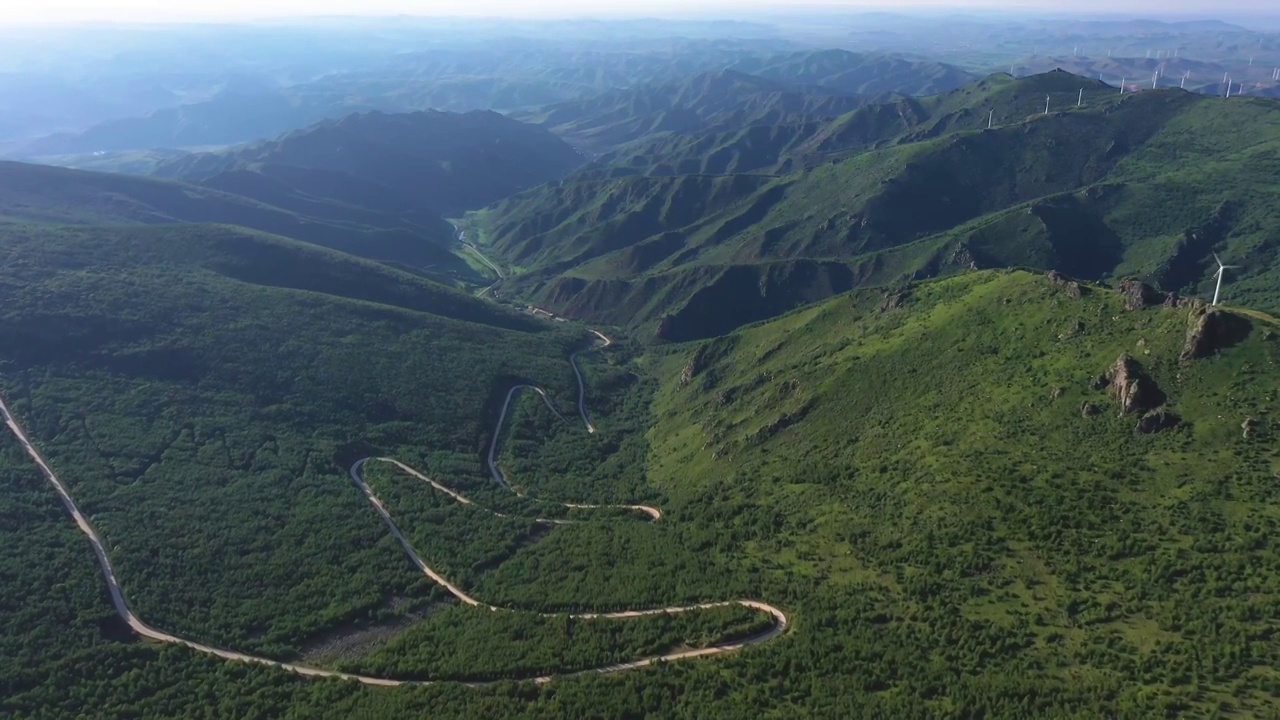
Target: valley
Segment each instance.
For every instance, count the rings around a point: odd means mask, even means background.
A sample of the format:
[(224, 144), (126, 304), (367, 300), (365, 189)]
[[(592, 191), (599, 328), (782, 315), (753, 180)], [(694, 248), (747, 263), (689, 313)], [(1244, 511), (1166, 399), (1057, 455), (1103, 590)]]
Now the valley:
[(0, 603), (0, 716), (7, 718), (1036, 718), (1270, 718), (1280, 706), (1277, 401), (1280, 397), (1280, 108), (1263, 71), (1280, 63), (1278, 36), (1261, 21), (870, 13), (813, 8), (680, 19), (314, 18), (242, 23), (30, 29), (45, 45), (0, 29), (17, 54), (0, 63), (0, 193)]

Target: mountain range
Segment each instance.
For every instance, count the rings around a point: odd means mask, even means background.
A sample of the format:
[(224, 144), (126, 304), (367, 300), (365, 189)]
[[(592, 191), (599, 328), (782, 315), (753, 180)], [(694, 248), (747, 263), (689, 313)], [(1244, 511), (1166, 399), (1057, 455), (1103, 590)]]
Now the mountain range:
[[(596, 165), (475, 214), (470, 220), (484, 247), (521, 271), (504, 288), (571, 317), (652, 327), (669, 340), (707, 337), (843, 290), (982, 267), (1026, 265), (1099, 280), (1133, 273), (1168, 290), (1197, 293), (1209, 279), (1210, 249), (1250, 259), (1234, 291), (1263, 308), (1280, 307), (1272, 238), (1277, 220), (1268, 182), (1280, 114), (1273, 101), (1248, 98), (1229, 102), (1175, 90), (1122, 95), (1100, 83), (1059, 72), (1017, 80), (1000, 74), (940, 97), (860, 109), (829, 122), (768, 127), (773, 146), (757, 147), (755, 160), (730, 164), (709, 159), (666, 162), (667, 172), (645, 177)], [(714, 174), (673, 172), (691, 164)], [(732, 137), (752, 139), (752, 130), (741, 130)]]
[[(889, 16), (824, 15), (783, 38), (772, 21), (668, 24), (438, 22), (443, 40), (424, 43), (413, 20), (316, 19), (308, 33), (263, 27), (286, 50), (263, 61), (248, 38), (212, 27), (173, 36), (184, 100), (105, 93), (119, 104), (81, 109), (127, 118), (86, 130), (72, 121), (86, 85), (61, 86), (46, 124), (73, 131), (36, 149), (94, 170), (0, 161), (0, 398), (11, 417), (0, 441), (0, 716), (7, 717), (962, 717), (1263, 717), (1275, 713), (1280, 652), (1280, 487), (1274, 413), (1280, 378), (1280, 102), (1126, 87), (1067, 72), (975, 75), (941, 61), (813, 48), (816, 38), (933, 37), (930, 58), (1028, 53), (1026, 36), (985, 43), (991, 22), (958, 16), (932, 25)], [(1142, 35), (1262, 43), (1234, 25), (1132, 22), (1113, 28), (1132, 45)], [(1113, 31), (1066, 21), (1037, 27), (1058, 40)], [(108, 47), (103, 66), (130, 68), (155, 58)], [(1226, 263), (1221, 306), (1211, 308), (1219, 257)], [(291, 666), (346, 677), (301, 677)]]

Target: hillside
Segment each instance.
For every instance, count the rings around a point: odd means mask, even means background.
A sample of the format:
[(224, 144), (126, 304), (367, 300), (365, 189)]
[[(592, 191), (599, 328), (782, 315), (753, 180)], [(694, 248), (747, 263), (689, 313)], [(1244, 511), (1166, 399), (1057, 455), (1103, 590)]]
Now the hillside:
[[(684, 545), (688, 530), (609, 512), (560, 507), (580, 524), (550, 527), (542, 504), (506, 492), (481, 464), (502, 431), (508, 392), (515, 383), (537, 383), (559, 407), (571, 408), (579, 390), (577, 353), (590, 346), (586, 330), (537, 319), (376, 263), (292, 240), (220, 226), (144, 227), (0, 226), (0, 395), (98, 530), (132, 612), (162, 631), (259, 657), (410, 679), (499, 681), (599, 667), (656, 653), (754, 635), (762, 621), (748, 608), (693, 608), (677, 617), (662, 611), (638, 618), (566, 618), (537, 611), (643, 609), (715, 600), (745, 584)], [(174, 671), (200, 682), (199, 667), (227, 661), (142, 642), (113, 614), (90, 550), (36, 468), (7, 429), (0, 443), (0, 490), (6, 499), (0, 569), (21, 581), (0, 607), (0, 713), (31, 716), (82, 662), (116, 671), (125, 662), (149, 677)], [(413, 464), (475, 500), (462, 505), (403, 472), (371, 472), (366, 476), (429, 562), (509, 612), (461, 604), (411, 564), (348, 475), (356, 459), (387, 456)], [(611, 442), (594, 452), (635, 451), (635, 418), (603, 401), (596, 414)], [(285, 671), (235, 663), (224, 679), (299, 682)], [(554, 417), (536, 396), (532, 414), (523, 404), (512, 425)], [(623, 396), (630, 381), (622, 371), (610, 371), (609, 386)], [(590, 439), (580, 425), (561, 422), (552, 431)], [(420, 651), (424, 637), (428, 648), (455, 647), (447, 657)], [(73, 700), (95, 681), (81, 676)], [(572, 568), (553, 576), (542, 567)]]
[(557, 104), (535, 111), (519, 113), (515, 117), (544, 127), (573, 143), (595, 152), (606, 150), (659, 133), (685, 134), (758, 123), (777, 124), (810, 118), (835, 117), (867, 103), (869, 99), (815, 86), (804, 86), (780, 80), (772, 80), (732, 70), (699, 74), (681, 83), (640, 86), (615, 90), (594, 97)]
[(296, 198), (312, 198), (364, 207), (439, 214), (449, 214), (491, 203), (519, 191), (566, 174), (582, 162), (577, 152), (545, 130), (526, 125), (493, 112), (449, 113), (433, 111), (394, 115), (375, 113), (356, 114), (286, 134), (280, 138), (229, 151), (191, 155), (157, 167), (155, 175), (194, 181), (229, 190), (263, 185), (278, 186), (278, 192)]
[[(397, 211), (392, 207), (365, 208), (314, 199), (289, 203), (290, 197), (273, 192), (269, 182), (257, 187), (243, 185), (237, 189), (253, 195), (249, 196), (174, 181), (82, 171), (19, 163), (0, 162), (0, 220), (75, 225), (218, 223), (269, 232), (366, 257), (419, 268), (435, 265), (460, 272), (468, 272), (466, 265), (448, 249), (453, 241), (453, 230), (441, 217)], [(293, 206), (290, 210), (269, 203), (274, 200)]]
[[(1204, 310), (1158, 306), (1126, 311), (1126, 298), (1112, 291), (1023, 272), (978, 272), (909, 287), (903, 293), (855, 292), (703, 344), (674, 347), (653, 360), (651, 369), (661, 380), (652, 429), (651, 482), (685, 499), (685, 514), (723, 519), (760, 572), (796, 577), (811, 632), (796, 637), (801, 660), (786, 677), (839, 677), (852, 672), (844, 657), (858, 655), (856, 692), (841, 696), (843, 710), (861, 716), (925, 717), (981, 706), (991, 717), (1265, 715), (1274, 709), (1275, 605), (1280, 593), (1276, 550), (1268, 540), (1280, 524), (1274, 475), (1280, 468), (1273, 427), (1280, 331), (1274, 320), (1216, 316), (1210, 325), (1225, 332), (1190, 359), (1184, 349)], [(1128, 354), (1128, 377), (1105, 376)]]
[[(998, 75), (945, 96), (898, 105), (888, 114), (871, 107), (842, 118), (804, 143), (811, 167), (780, 175), (707, 175), (635, 177), (598, 169), (508, 200), (469, 219), (489, 251), (518, 270), (503, 289), (566, 315), (653, 328), (665, 339), (684, 340), (713, 335), (858, 285), (932, 276), (971, 267), (1031, 266), (1099, 280), (1133, 273), (1169, 291), (1202, 292), (1210, 274), (1210, 251), (1241, 259), (1246, 268), (1234, 278), (1239, 298), (1271, 311), (1280, 307), (1274, 185), (1270, 182), (1280, 130), (1280, 104), (1260, 99), (1221, 100), (1174, 90), (1121, 95), (1105, 86), (1060, 72), (1019, 80)], [(871, 118), (902, 114), (908, 106), (919, 110), (910, 121), (871, 122)], [(813, 149), (846, 148), (819, 166)], [(1084, 85), (1084, 106), (1074, 107)], [(1042, 113), (1048, 95), (1051, 114)]]
[(1058, 71), (1020, 82), (1005, 74), (993, 75), (944, 93), (925, 97), (903, 97), (873, 102), (836, 118), (817, 118), (784, 124), (757, 123), (689, 135), (660, 135), (630, 144), (599, 158), (599, 164), (610, 166), (615, 173), (636, 172), (659, 175), (753, 173), (780, 175), (838, 160), (870, 150), (936, 137), (957, 131), (986, 129), (988, 123), (1004, 125), (1043, 111), (1045, 95), (1057, 98), (1060, 110), (1063, 103), (1073, 104), (1081, 89), (1091, 105), (1114, 103), (1115, 88)]

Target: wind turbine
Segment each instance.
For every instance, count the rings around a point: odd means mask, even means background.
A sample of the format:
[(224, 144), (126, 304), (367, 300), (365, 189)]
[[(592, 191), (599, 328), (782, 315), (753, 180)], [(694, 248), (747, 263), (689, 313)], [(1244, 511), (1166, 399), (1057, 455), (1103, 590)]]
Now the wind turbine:
[(1212, 303), (1213, 306), (1218, 306), (1219, 298), (1223, 277), (1226, 269), (1239, 269), (1240, 266), (1228, 266), (1224, 265), (1219, 257), (1213, 252), (1213, 256), (1219, 267), (1216, 276), (1216, 284), (1214, 296)]

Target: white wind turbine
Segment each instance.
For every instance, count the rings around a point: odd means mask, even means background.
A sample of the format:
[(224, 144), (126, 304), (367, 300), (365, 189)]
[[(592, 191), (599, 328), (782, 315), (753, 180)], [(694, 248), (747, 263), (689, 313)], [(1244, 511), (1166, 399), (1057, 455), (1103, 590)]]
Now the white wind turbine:
[(1218, 306), (1219, 298), (1223, 277), (1227, 269), (1239, 269), (1240, 266), (1230, 266), (1224, 265), (1219, 257), (1214, 252), (1213, 255), (1219, 267), (1215, 277), (1217, 277), (1215, 291), (1212, 306)]

